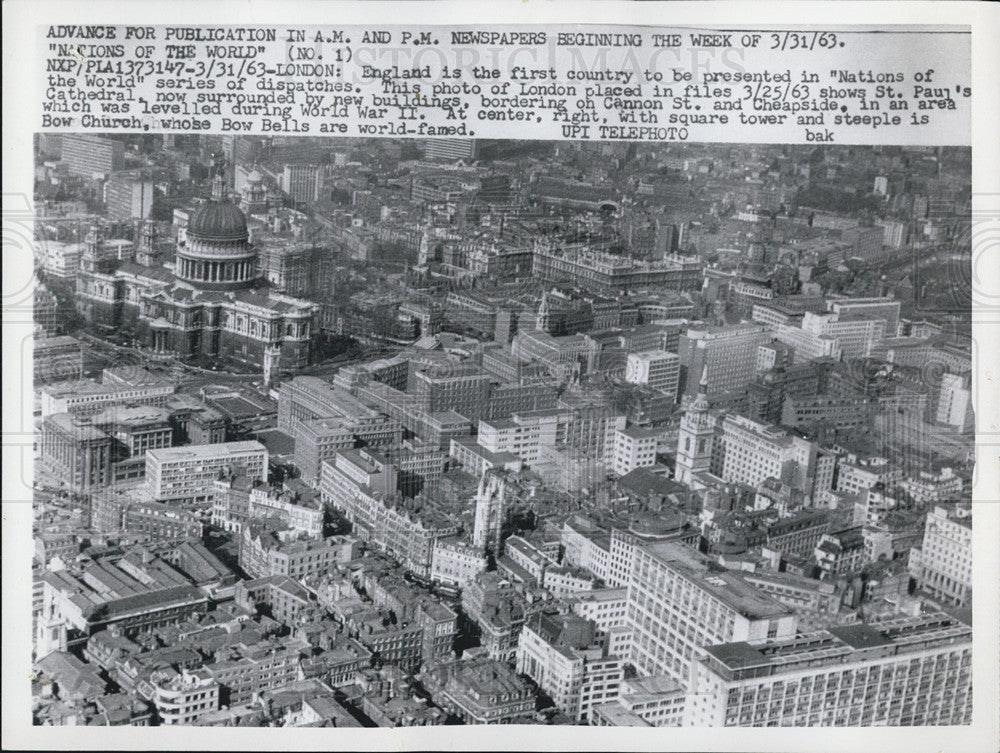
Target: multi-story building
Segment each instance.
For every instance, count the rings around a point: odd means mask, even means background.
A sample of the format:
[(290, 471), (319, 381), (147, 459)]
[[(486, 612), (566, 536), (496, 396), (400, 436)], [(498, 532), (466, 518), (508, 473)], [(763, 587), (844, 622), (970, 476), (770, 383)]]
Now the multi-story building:
[(274, 619), (288, 627), (297, 625), (301, 616), (312, 610), (316, 603), (312, 593), (295, 579), (287, 575), (277, 574), (238, 582), (234, 590), (234, 601), (238, 606), (251, 611), (264, 608)]
[(628, 625), (632, 631), (630, 661), (642, 675), (667, 674), (680, 683), (688, 683), (691, 661), (696, 651), (703, 646), (740, 640), (786, 637), (794, 634), (796, 621), (792, 610), (750, 585), (737, 574), (720, 567), (693, 549), (678, 542), (666, 541), (637, 548), (634, 558), (628, 588)]
[(867, 227), (858, 226), (843, 230), (840, 240), (851, 244), (851, 249), (846, 253), (853, 258), (858, 258), (868, 262), (877, 262), (884, 258), (883, 244), (884, 230), (879, 226)]
[(873, 458), (869, 459), (859, 459), (843, 460), (838, 464), (837, 479), (837, 491), (855, 494), (863, 492), (879, 483), (888, 489), (893, 489), (903, 476), (903, 472), (883, 458)]
[(595, 625), (580, 616), (538, 613), (528, 620), (521, 632), (516, 657), (517, 671), (531, 677), (553, 700), (557, 708), (576, 722), (588, 722), (593, 706), (616, 699), (623, 674), (624, 657), (608, 655), (607, 646), (596, 643)]
[(150, 679), (153, 690), (151, 699), (157, 710), (160, 724), (167, 726), (188, 725), (195, 723), (201, 716), (219, 708), (220, 687), (209, 672), (203, 669), (183, 670), (179, 673), (169, 669), (156, 672)]
[(458, 533), (458, 524), (434, 509), (420, 510), (419, 505), (407, 503), (396, 494), (396, 469), (374, 453), (363, 450), (345, 450), (323, 463), (320, 482), (320, 491), (323, 502), (342, 511), (353, 526), (354, 534), (371, 545), (390, 553), (406, 568), (423, 578), (430, 577), (435, 541)]
[(627, 382), (646, 385), (654, 389), (662, 391), (676, 399), (677, 391), (680, 375), (680, 359), (677, 354), (664, 351), (651, 350), (628, 354), (626, 366), (625, 378)]
[(476, 420), (485, 414), (490, 387), (488, 374), (481, 371), (473, 371), (461, 368), (456, 363), (452, 368), (444, 367), (433, 369), (414, 371), (409, 380), (408, 391), (417, 407), (431, 413), (452, 410), (471, 420)]
[(385, 666), (392, 665), (397, 666), (404, 672), (413, 674), (418, 671), (422, 663), (424, 648), (424, 629), (421, 623), (394, 620), (388, 611), (375, 609), (350, 617), (349, 625), (353, 637), (372, 653), (375, 664)]
[(813, 553), (819, 579), (834, 580), (859, 572), (865, 561), (866, 551), (862, 526), (854, 526), (822, 535)]
[(84, 247), (83, 243), (67, 243), (42, 238), (34, 242), (36, 265), (42, 268), (49, 275), (62, 280), (74, 280), (79, 271)]
[(443, 664), (427, 669), (419, 676), (422, 683), (428, 690), (435, 704), (453, 714), (465, 724), (502, 724), (529, 723), (533, 717), (535, 706), (535, 697), (530, 685), (506, 664), (489, 659), (474, 659)]
[(970, 507), (964, 505), (937, 505), (927, 514), (922, 545), (910, 550), (909, 571), (921, 591), (933, 599), (953, 606), (969, 606), (972, 596), (972, 519)]
[(124, 167), (124, 142), (87, 134), (64, 134), (61, 155), (63, 163), (71, 174), (90, 179), (97, 175), (103, 176)]
[(683, 725), (687, 694), (682, 686), (667, 675), (655, 675), (650, 677), (622, 679), (617, 702), (606, 703), (595, 708), (591, 722), (594, 726), (629, 726), (678, 727)]
[(104, 184), (104, 201), (108, 219), (116, 220), (147, 219), (152, 214), (154, 193), (153, 180), (147, 175), (127, 172), (113, 174)]
[(268, 639), (252, 645), (236, 644), (216, 653), (216, 660), (205, 667), (207, 675), (219, 685), (219, 705), (236, 706), (249, 703), (261, 692), (285, 686), (297, 679), (300, 661), (311, 648), (307, 642), (291, 637), (276, 640)]
[[(83, 352), (82, 343), (74, 337), (66, 336), (35, 336), (32, 357), (35, 386), (56, 381), (77, 380), (81, 378), (83, 370)], [(43, 324), (42, 328), (55, 333), (56, 327)], [(38, 307), (36, 303), (35, 310), (37, 322)]]
[(901, 302), (891, 297), (851, 298), (836, 298), (827, 299), (827, 309), (839, 315), (839, 321), (881, 319), (886, 322), (885, 332), (888, 337), (894, 337), (898, 329)]
[(698, 528), (687, 523), (684, 515), (678, 512), (664, 510), (653, 520), (641, 520), (627, 529), (616, 527), (612, 528), (608, 545), (607, 576), (603, 578), (611, 587), (628, 587), (636, 553), (641, 547), (657, 542), (674, 540), (696, 548), (702, 536)]
[(511, 453), (518, 456), (527, 465), (540, 461), (542, 447), (553, 447), (561, 440), (565, 441), (567, 424), (569, 416), (567, 411), (554, 408), (548, 410), (530, 411), (512, 414), (508, 417), (486, 420), (480, 420), (477, 441), (483, 447), (492, 453)]
[(379, 412), (369, 407), (345, 389), (332, 385), (327, 381), (316, 377), (300, 376), (290, 380), (283, 381), (279, 389), (277, 428), (287, 434), (297, 438), (300, 424), (314, 419), (343, 418), (353, 423), (363, 423), (374, 422), (379, 419)]
[(969, 374), (962, 375), (945, 373), (941, 377), (941, 384), (935, 417), (937, 422), (962, 431), (971, 432), (974, 427), (974, 413), (971, 386), (971, 378)]
[(652, 429), (637, 427), (630, 427), (625, 429), (620, 429), (615, 432), (615, 438), (614, 459), (612, 469), (617, 475), (622, 476), (639, 467), (646, 467), (655, 465), (657, 448), (659, 439), (663, 432), (658, 429)]
[(157, 406), (164, 405), (175, 391), (176, 385), (171, 382), (159, 380), (148, 381), (134, 385), (126, 385), (105, 381), (100, 383), (87, 379), (48, 384), (41, 389), (41, 413), (43, 417), (56, 413), (69, 413), (87, 415), (100, 412), (109, 407), (130, 404), (153, 405)]
[(819, 337), (834, 338), (839, 344), (843, 360), (866, 358), (871, 356), (876, 344), (887, 335), (886, 319), (860, 319), (851, 314), (835, 312), (819, 314), (811, 312), (805, 312), (801, 327), (803, 332)]
[(782, 407), (781, 424), (788, 427), (802, 429), (832, 428), (839, 431), (865, 426), (871, 419), (877, 407), (877, 403), (874, 399), (855, 397), (837, 397), (829, 395), (818, 395), (813, 397), (799, 396), (786, 396)]
[(539, 248), (534, 251), (533, 270), (535, 276), (546, 281), (557, 282), (569, 282), (602, 295), (618, 295), (626, 291), (646, 287), (683, 291), (695, 290), (700, 286), (702, 278), (702, 264), (695, 259), (671, 254), (658, 261), (644, 262), (620, 255), (613, 255), (581, 247), (569, 247), (558, 251)]
[(713, 397), (723, 393), (743, 389), (755, 376), (756, 354), (758, 346), (772, 339), (772, 335), (765, 325), (745, 323), (726, 327), (691, 328), (679, 338), (678, 351), (680, 362), (686, 373), (686, 384), (683, 394), (696, 395), (699, 384), (696, 380), (707, 371), (707, 396)]
[(610, 535), (608, 531), (598, 527), (582, 516), (573, 516), (565, 521), (562, 528), (560, 540), (564, 550), (563, 562), (583, 568), (603, 580), (607, 581), (610, 573)]
[(455, 162), (461, 160), (468, 162), (477, 159), (479, 148), (479, 142), (474, 139), (436, 138), (427, 140), (425, 147), (425, 156), (427, 160), (449, 162)]
[(899, 488), (908, 494), (918, 503), (951, 501), (959, 499), (962, 495), (963, 485), (962, 477), (955, 473), (953, 468), (945, 467), (937, 474), (925, 471), (921, 471), (916, 477), (910, 477), (900, 482)]
[(414, 611), (414, 619), (423, 628), (421, 661), (424, 666), (432, 666), (454, 657), (454, 646), (457, 633), (458, 616), (456, 612), (444, 604), (432, 598), (425, 598), (420, 600)]
[(268, 451), (261, 443), (254, 441), (243, 441), (208, 445), (186, 446), (151, 450), (146, 453), (145, 482), (148, 491), (155, 500), (185, 503), (200, 503), (211, 502), (215, 489), (214, 482), (223, 471), (238, 469), (251, 480), (265, 480), (268, 472)]
[(188, 538), (201, 539), (203, 532), (203, 525), (199, 519), (191, 513), (171, 505), (150, 501), (135, 501), (125, 507), (122, 518), (122, 529), (125, 533), (144, 537), (157, 541), (179, 538)]
[(253, 480), (244, 475), (223, 473), (213, 483), (212, 524), (226, 531), (241, 534), (243, 527), (250, 519), (249, 510), (249, 493), (255, 486), (265, 482), (258, 480)]
[(318, 200), (323, 182), (323, 168), (317, 165), (301, 164), (285, 164), (280, 179), (280, 187), (295, 204), (309, 204)]
[(443, 538), (436, 540), (432, 556), (431, 578), (434, 582), (461, 588), (474, 579), (477, 574), (486, 570), (488, 560), (482, 549), (458, 538)]
[(481, 573), (466, 585), (461, 594), (462, 611), (478, 631), (480, 644), (490, 658), (499, 661), (510, 662), (514, 660), (518, 644), (518, 638), (525, 621), (525, 604), (510, 581), (505, 580), (495, 571)]
[(295, 490), (289, 488), (279, 489), (262, 484), (249, 489), (246, 514), (250, 518), (276, 518), (296, 532), (301, 532), (310, 537), (320, 537), (323, 531), (324, 513), (319, 502), (318, 496), (307, 488)]
[(51, 472), (71, 489), (81, 491), (109, 485), (113, 480), (112, 466), (114, 458), (114, 441), (111, 436), (80, 416), (67, 413), (55, 413), (46, 416), (42, 422), (39, 446), (40, 460)]
[(770, 478), (775, 478), (797, 489), (810, 492), (817, 449), (815, 444), (776, 426), (763, 424), (736, 414), (728, 414), (721, 422), (720, 433), (716, 440), (718, 450), (716, 464), (719, 476), (726, 481), (733, 481), (755, 486)]
[(775, 335), (778, 341), (792, 348), (792, 364), (797, 365), (820, 358), (831, 358), (835, 360), (840, 360), (842, 354), (839, 340), (832, 336), (817, 334), (805, 330), (800, 327), (786, 324), (779, 324), (775, 330)]
[(783, 639), (741, 641), (703, 647), (691, 665), (691, 690), (684, 719), (687, 726), (830, 727), (967, 725), (971, 723), (972, 627), (950, 616), (938, 613), (830, 628)]
[(243, 527), (243, 534), (240, 542), (239, 559), (241, 568), (254, 579), (273, 575), (286, 575), (298, 580), (330, 574), (340, 565), (349, 562), (356, 556), (358, 549), (358, 540), (348, 536), (335, 536), (324, 539), (310, 538), (301, 538), (282, 541), (280, 535), (252, 524)]
[[(613, 630), (625, 628), (627, 620), (628, 591), (626, 587), (603, 588), (580, 592), (565, 599), (574, 613), (594, 624), (598, 638)], [(609, 651), (613, 654), (617, 653), (613, 646), (609, 646)]]

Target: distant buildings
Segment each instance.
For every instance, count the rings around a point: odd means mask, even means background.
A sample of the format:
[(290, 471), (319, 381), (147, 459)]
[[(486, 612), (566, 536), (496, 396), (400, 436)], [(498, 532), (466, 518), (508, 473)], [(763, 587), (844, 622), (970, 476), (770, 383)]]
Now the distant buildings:
[(474, 139), (461, 139), (436, 138), (425, 141), (425, 157), (429, 160), (438, 160), (448, 162), (463, 160), (467, 162), (477, 158), (479, 149), (479, 142)]
[(152, 215), (154, 196), (154, 185), (150, 177), (139, 173), (114, 173), (104, 184), (104, 198), (108, 219), (117, 220), (147, 219)]
[(62, 140), (61, 158), (70, 173), (90, 179), (97, 175), (103, 176), (124, 167), (124, 142), (86, 134), (64, 134)]

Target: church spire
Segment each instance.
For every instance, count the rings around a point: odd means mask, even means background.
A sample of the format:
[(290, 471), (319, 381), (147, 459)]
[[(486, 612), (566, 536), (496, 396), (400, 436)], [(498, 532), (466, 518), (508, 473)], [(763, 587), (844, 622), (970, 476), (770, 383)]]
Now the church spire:
[(701, 378), (696, 396), (690, 407), (691, 410), (697, 412), (707, 412), (709, 408), (707, 396), (708, 392), (708, 376), (707, 363), (703, 366)]
[(212, 199), (216, 201), (222, 201), (226, 196), (225, 176), (226, 168), (226, 161), (225, 156), (221, 154), (217, 154), (213, 162), (212, 170), (213, 174), (212, 187)]

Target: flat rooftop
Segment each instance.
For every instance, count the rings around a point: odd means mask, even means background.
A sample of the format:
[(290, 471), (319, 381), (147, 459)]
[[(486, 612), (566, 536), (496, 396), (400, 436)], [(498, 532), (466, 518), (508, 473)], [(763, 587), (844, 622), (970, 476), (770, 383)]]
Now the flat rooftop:
[(233, 454), (252, 452), (266, 452), (266, 447), (259, 442), (251, 440), (209, 444), (203, 445), (191, 445), (167, 448), (160, 448), (147, 451), (147, 457), (151, 456), (163, 462), (226, 456)]
[(782, 640), (726, 643), (704, 648), (706, 663), (717, 673), (730, 680), (735, 680), (803, 670), (913, 652), (936, 646), (971, 643), (971, 626), (957, 618), (942, 612), (935, 614), (895, 618), (879, 622), (835, 627)]
[(790, 609), (748, 583), (735, 573), (722, 568), (690, 547), (675, 541), (663, 541), (647, 545), (643, 548), (650, 556), (674, 570), (690, 581), (745, 617), (756, 620), (780, 617), (792, 614)]

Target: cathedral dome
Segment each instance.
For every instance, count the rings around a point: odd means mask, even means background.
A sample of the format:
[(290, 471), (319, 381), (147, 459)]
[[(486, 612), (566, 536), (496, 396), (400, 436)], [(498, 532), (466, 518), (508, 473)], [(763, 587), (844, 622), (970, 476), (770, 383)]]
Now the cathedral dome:
[(246, 242), (249, 236), (245, 214), (229, 200), (213, 199), (202, 204), (193, 214), (188, 222), (187, 231), (188, 235), (204, 241), (241, 242)]

